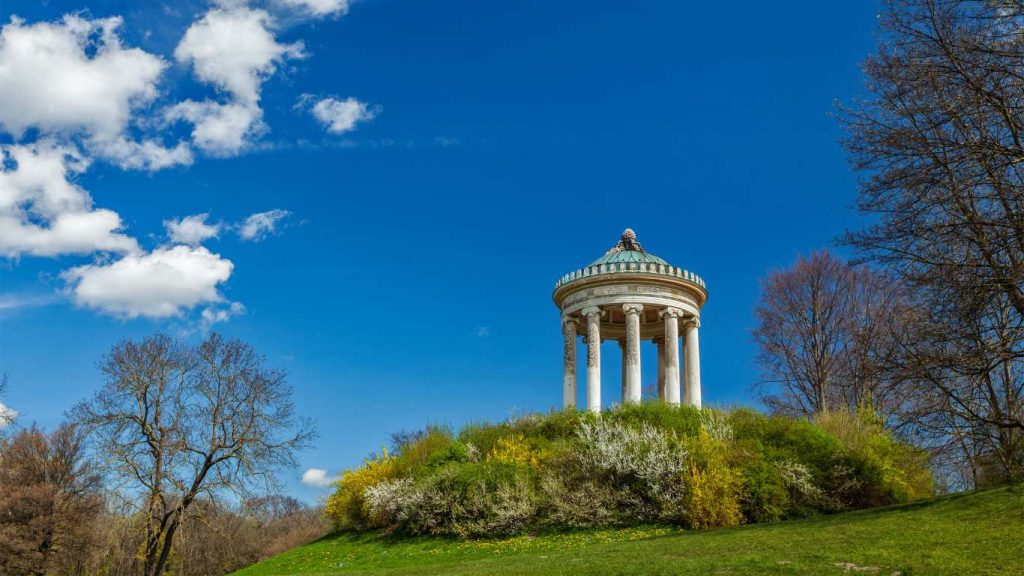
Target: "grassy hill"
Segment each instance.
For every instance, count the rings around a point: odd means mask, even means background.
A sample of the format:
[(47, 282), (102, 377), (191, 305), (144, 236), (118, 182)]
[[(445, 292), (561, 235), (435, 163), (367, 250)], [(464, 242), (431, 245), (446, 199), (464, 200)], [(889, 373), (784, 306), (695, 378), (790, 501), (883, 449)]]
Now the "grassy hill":
[(846, 513), (803, 520), (700, 531), (687, 531), (660, 527), (601, 530), (519, 537), (499, 540), (459, 541), (434, 538), (393, 538), (371, 535), (338, 534), (298, 548), (238, 572), (234, 576), (334, 575), (436, 575), (711, 574), (811, 574), (834, 575), (844, 573), (922, 575), (1024, 575), (1024, 485), (987, 491), (943, 497), (914, 504)]

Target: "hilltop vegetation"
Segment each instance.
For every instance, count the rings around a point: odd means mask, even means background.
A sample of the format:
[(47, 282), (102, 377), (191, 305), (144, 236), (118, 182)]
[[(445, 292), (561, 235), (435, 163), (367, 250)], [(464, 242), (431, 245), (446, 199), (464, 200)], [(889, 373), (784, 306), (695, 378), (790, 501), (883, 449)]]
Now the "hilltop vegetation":
[(619, 528), (521, 536), (498, 540), (456, 540), (432, 537), (391, 538), (377, 534), (339, 533), (242, 570), (235, 576), (354, 575), (412, 576), (417, 575), (550, 575), (707, 574), (754, 575), (789, 574), (837, 576), (846, 573), (894, 575), (1017, 575), (1024, 572), (1024, 514), (1024, 487), (1019, 485), (985, 492), (944, 497), (896, 507), (860, 511), (771, 524), (695, 531), (664, 527)]
[(749, 410), (721, 411), (652, 403), (617, 407), (598, 416), (573, 410), (525, 416), (497, 424), (472, 424), (457, 432), (440, 426), (397, 438), (393, 452), (385, 451), (343, 475), (326, 507), (338, 530), (361, 531), (385, 529), (395, 533), (472, 538), (507, 536), (550, 529), (571, 529), (658, 524), (692, 528), (708, 528), (770, 521), (907, 502), (932, 496), (932, 481), (923, 453), (894, 439), (870, 412), (823, 414), (811, 420), (769, 416)]

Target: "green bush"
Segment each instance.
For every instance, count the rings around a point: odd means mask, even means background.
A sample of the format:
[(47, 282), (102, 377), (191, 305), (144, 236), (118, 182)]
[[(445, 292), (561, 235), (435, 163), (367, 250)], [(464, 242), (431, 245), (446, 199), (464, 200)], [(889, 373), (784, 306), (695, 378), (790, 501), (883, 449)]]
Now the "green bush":
[(854, 413), (843, 411), (818, 414), (814, 422), (824, 431), (837, 438), (845, 448), (846, 463), (852, 470), (851, 475), (858, 480), (857, 489), (845, 494), (847, 506), (857, 508), (882, 505), (895, 501), (908, 501), (926, 497), (934, 492), (933, 480), (928, 468), (928, 459), (924, 451), (899, 442), (884, 427), (881, 419), (868, 408)]
[(404, 437), (394, 455), (383, 454), (344, 474), (326, 507), (339, 529), (358, 530), (385, 528), (413, 534), (428, 534), (469, 538), (506, 535), (547, 527), (560, 529), (664, 522), (698, 529), (747, 522), (768, 522), (846, 509), (904, 502), (932, 495), (931, 477), (922, 451), (897, 441), (873, 413), (835, 413), (808, 420), (765, 415), (751, 410), (696, 409), (655, 403), (619, 407), (598, 415), (570, 410), (518, 417), (498, 424), (474, 423), (454, 434), (449, 428), (436, 426)]
[(464, 537), (500, 536), (514, 534), (525, 528), (534, 517), (536, 502), (533, 479), (528, 467), (493, 460), (477, 463), (453, 463), (443, 467), (416, 487), (418, 494), (411, 502), (416, 505), (408, 511), (407, 529), (414, 533)]
[(429, 473), (434, 468), (460, 456), (460, 448), (453, 446), (454, 441), (451, 429), (444, 426), (429, 426), (423, 431), (416, 434), (415, 438), (399, 446), (395, 458), (395, 465), (399, 476), (416, 476)]
[(791, 506), (789, 490), (777, 466), (765, 460), (759, 453), (748, 453), (743, 455), (738, 465), (743, 485), (741, 492), (742, 496), (740, 504), (743, 516), (750, 523), (772, 522), (782, 519), (791, 513)]

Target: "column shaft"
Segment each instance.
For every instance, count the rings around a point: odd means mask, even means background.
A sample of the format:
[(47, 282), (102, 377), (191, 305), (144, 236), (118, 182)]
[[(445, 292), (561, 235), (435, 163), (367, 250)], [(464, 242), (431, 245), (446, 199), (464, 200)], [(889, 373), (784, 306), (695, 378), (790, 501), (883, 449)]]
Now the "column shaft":
[(600, 350), (601, 341), (600, 332), (600, 322), (601, 312), (599, 308), (591, 307), (582, 311), (587, 320), (587, 406), (590, 411), (601, 412), (601, 373)]
[(641, 375), (640, 352), (640, 313), (644, 307), (639, 304), (627, 304), (622, 307), (626, 314), (626, 352), (625, 356), (626, 374), (626, 401), (632, 403), (639, 403), (641, 399)]
[(575, 319), (564, 318), (563, 323), (564, 351), (563, 384), (563, 408), (575, 408), (577, 397), (577, 328)]
[(657, 393), (659, 401), (665, 401), (666, 397), (665, 362), (666, 364), (664, 338), (655, 338), (654, 341), (656, 345), (658, 358), (657, 385)]
[(699, 408), (701, 404), (700, 354), (699, 349), (699, 340), (698, 336), (699, 320), (694, 319), (686, 323), (684, 342), (685, 348), (685, 392), (684, 401), (688, 404)]
[(627, 400), (628, 396), (627, 387), (627, 382), (628, 378), (627, 373), (626, 348), (626, 339), (621, 337), (618, 341), (620, 350), (621, 368), (621, 397), (620, 402), (624, 404)]
[(665, 332), (664, 336), (665, 364), (665, 378), (666, 402), (677, 406), (680, 402), (680, 374), (679, 351), (679, 331), (678, 322), (680, 311), (675, 309), (668, 309), (663, 313)]

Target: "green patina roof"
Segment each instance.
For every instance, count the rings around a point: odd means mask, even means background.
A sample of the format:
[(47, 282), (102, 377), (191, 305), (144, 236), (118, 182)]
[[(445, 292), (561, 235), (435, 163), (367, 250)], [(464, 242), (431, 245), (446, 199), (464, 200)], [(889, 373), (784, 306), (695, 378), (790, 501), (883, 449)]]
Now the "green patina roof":
[(655, 274), (676, 277), (705, 288), (704, 281), (698, 276), (688, 271), (671, 265), (663, 259), (644, 250), (638, 241), (633, 230), (627, 228), (623, 233), (619, 242), (601, 257), (582, 268), (564, 275), (556, 282), (556, 291), (562, 286), (583, 278), (606, 274), (635, 273)]
[(647, 263), (668, 265), (668, 262), (663, 259), (645, 251), (639, 243), (633, 230), (627, 228), (623, 233), (618, 243), (603, 256), (592, 262), (587, 266), (591, 266), (614, 263)]
[(669, 265), (664, 259), (650, 253), (636, 250), (622, 250), (624, 251), (610, 253), (605, 255), (590, 263), (589, 266), (611, 263), (626, 262), (642, 262)]

